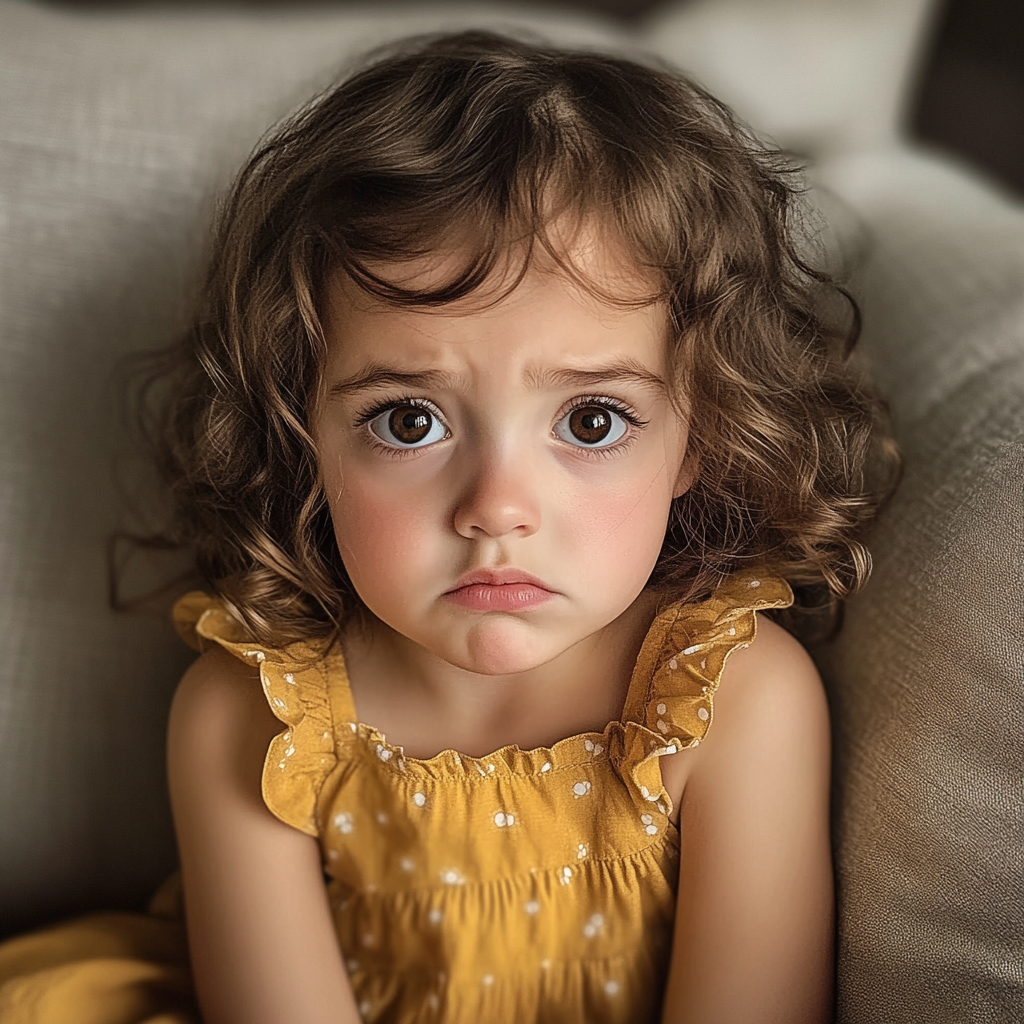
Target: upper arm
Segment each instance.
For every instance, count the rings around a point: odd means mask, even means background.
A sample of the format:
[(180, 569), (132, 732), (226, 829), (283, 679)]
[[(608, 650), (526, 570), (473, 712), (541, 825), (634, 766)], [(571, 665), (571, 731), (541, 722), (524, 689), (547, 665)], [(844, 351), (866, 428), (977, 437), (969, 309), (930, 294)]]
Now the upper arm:
[(715, 697), (713, 728), (697, 750), (685, 751), (674, 757), (695, 756), (688, 770), (680, 811), (681, 863), (673, 953), (665, 1003), (664, 1024), (819, 1024), (830, 1019), (833, 971), (833, 885), (829, 831), (829, 724), (826, 700), (818, 674), (803, 648), (778, 626), (761, 617), (758, 637), (748, 650), (736, 652), (730, 659)]
[(168, 776), (183, 879), (190, 950), (198, 995), (206, 1024), (315, 1024), (358, 1020), (331, 920), (316, 840), (274, 818), (263, 802), (260, 789), (263, 763), (270, 740), (282, 728), (267, 706), (256, 672), (218, 648), (205, 653), (185, 674), (173, 701), (168, 734)]

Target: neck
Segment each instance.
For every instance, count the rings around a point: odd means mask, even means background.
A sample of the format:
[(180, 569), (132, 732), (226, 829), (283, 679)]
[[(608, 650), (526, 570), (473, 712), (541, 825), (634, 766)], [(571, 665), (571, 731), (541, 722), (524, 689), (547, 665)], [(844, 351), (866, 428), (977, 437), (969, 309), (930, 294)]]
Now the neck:
[(353, 695), (360, 720), (383, 731), (390, 742), (404, 746), (411, 757), (429, 757), (448, 747), (479, 757), (509, 743), (525, 749), (549, 745), (568, 735), (602, 731), (608, 722), (620, 718), (637, 656), (657, 609), (657, 595), (644, 591), (620, 616), (549, 661), (530, 670), (510, 675), (485, 676), (453, 666), (370, 615), (362, 627), (349, 629), (342, 641)]

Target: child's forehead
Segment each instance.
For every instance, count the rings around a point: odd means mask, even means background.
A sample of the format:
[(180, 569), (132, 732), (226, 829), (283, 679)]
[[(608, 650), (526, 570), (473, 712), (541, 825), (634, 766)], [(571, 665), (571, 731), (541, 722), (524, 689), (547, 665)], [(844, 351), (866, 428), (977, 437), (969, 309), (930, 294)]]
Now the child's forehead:
[[(531, 390), (578, 386), (610, 380), (664, 389), (669, 318), (664, 301), (605, 301), (555, 267), (530, 266), (512, 289), (486, 285), (462, 300), (431, 308), (403, 306), (370, 295), (342, 271), (333, 276), (324, 324), (328, 347), (327, 377), (332, 388), (344, 381), (412, 377), (445, 390), (464, 390), (494, 379), (516, 380)], [(423, 267), (424, 274), (434, 274), (437, 268)], [(634, 281), (633, 298), (640, 294)]]
[[(499, 304), (506, 298), (513, 302), (522, 297), (524, 281), (534, 284), (554, 277), (574, 282), (579, 300), (596, 299), (610, 311), (655, 301), (664, 289), (661, 280), (641, 268), (617, 229), (595, 215), (568, 211), (553, 217), (543, 225), (543, 235), (511, 243), (494, 254), (493, 268), (484, 280), (463, 298), (438, 306), (445, 315), (474, 314)], [(362, 262), (362, 267), (391, 287), (410, 293), (430, 294), (439, 292), (473, 266), (488, 248), (471, 227), (455, 227), (420, 254), (403, 260)], [(326, 300), (331, 311), (355, 308), (382, 314), (394, 306), (361, 287), (341, 268), (332, 277)]]

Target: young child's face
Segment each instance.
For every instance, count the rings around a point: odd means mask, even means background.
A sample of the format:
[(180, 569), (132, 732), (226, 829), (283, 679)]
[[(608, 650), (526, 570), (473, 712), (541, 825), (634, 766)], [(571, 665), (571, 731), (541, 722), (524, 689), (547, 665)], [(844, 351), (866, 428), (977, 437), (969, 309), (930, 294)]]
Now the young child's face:
[[(329, 347), (324, 400), (315, 430), (337, 542), (352, 583), (369, 610), (386, 625), (453, 666), (488, 675), (519, 673), (544, 664), (618, 618), (641, 593), (660, 552), (672, 498), (685, 489), (686, 428), (667, 393), (666, 308), (659, 304), (630, 309), (598, 300), (538, 258), (516, 290), (489, 308), (480, 294), (434, 310), (396, 307), (369, 297), (342, 274), (333, 281), (325, 324)], [(621, 273), (630, 262), (609, 246), (593, 244), (573, 252), (574, 261), (591, 279), (619, 294), (642, 294), (645, 283)], [(436, 257), (402, 268), (402, 282), (422, 287), (449, 269)], [(499, 570), (501, 574), (467, 581), (478, 570)]]

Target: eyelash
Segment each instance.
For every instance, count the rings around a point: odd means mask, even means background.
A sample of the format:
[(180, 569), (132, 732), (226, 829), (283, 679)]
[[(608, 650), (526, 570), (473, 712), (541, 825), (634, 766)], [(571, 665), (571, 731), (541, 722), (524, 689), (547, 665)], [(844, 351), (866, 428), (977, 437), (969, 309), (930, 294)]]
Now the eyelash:
[[(575, 409), (591, 406), (599, 406), (607, 408), (619, 415), (631, 428), (621, 439), (609, 446), (591, 448), (570, 446), (585, 457), (611, 458), (628, 449), (637, 439), (636, 431), (645, 428), (650, 421), (641, 419), (629, 406), (616, 399), (598, 395), (584, 395), (573, 398), (555, 422), (558, 422)], [(381, 401), (357, 414), (354, 423), (355, 427), (364, 427), (382, 413), (400, 406), (408, 406), (425, 409), (444, 423), (444, 417), (433, 403), (419, 397), (405, 396)], [(387, 444), (375, 436), (370, 429), (364, 431), (371, 449), (395, 458), (404, 458), (423, 450), (416, 448), (396, 448)]]

